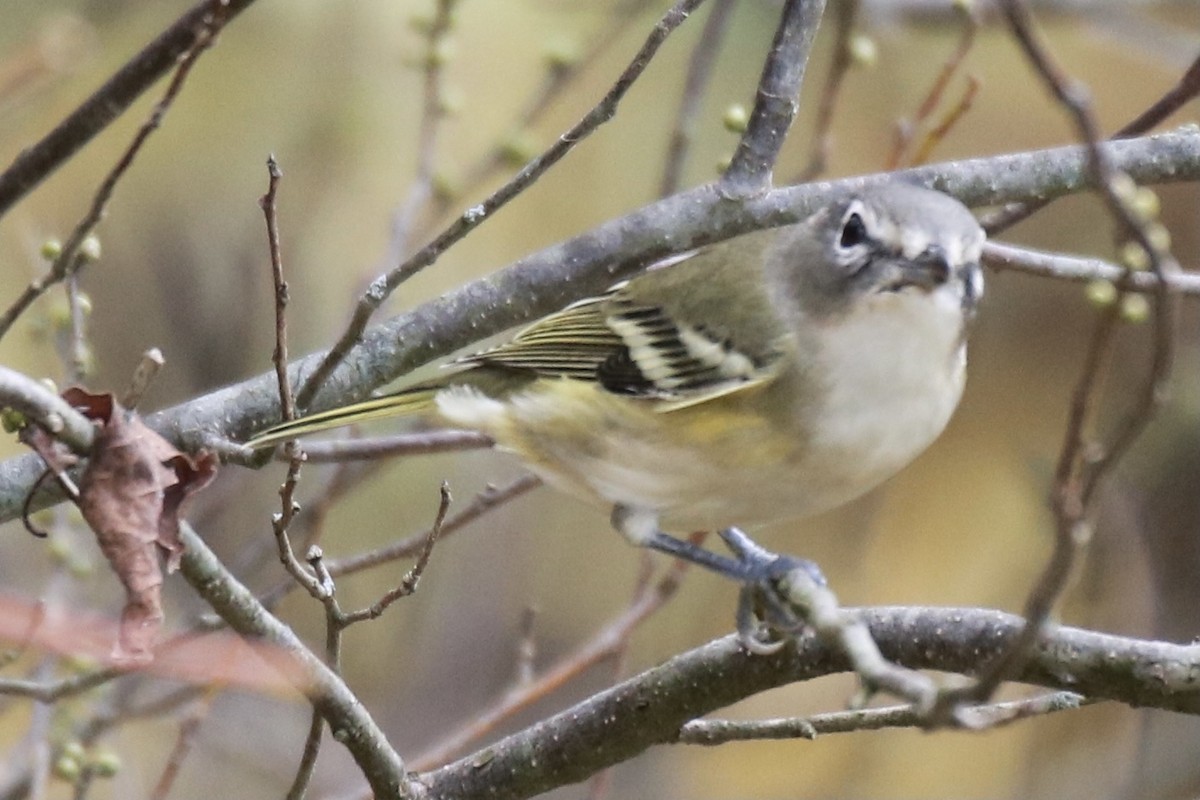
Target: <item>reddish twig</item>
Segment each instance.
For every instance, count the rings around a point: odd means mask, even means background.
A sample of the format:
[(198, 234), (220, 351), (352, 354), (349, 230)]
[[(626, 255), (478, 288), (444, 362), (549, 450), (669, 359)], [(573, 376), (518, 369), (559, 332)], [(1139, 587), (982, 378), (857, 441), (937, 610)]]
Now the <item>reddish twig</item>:
[(465, 726), (431, 747), (412, 761), (414, 771), (422, 772), (447, 762), (471, 742), (486, 734), (502, 721), (563, 686), (597, 663), (612, 657), (621, 651), (632, 631), (673, 596), (688, 566), (686, 562), (675, 560), (659, 581), (646, 584), (624, 611), (601, 628), (588, 640), (547, 670), (533, 682), (516, 685), (490, 708), (482, 710)]

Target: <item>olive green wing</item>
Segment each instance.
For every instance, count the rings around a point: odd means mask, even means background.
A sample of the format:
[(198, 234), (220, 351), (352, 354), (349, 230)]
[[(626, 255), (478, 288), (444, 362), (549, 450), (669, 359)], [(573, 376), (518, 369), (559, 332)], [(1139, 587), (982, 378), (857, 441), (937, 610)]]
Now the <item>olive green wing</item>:
[[(728, 245), (718, 245), (655, 267), (597, 297), (582, 300), (531, 325), (500, 346), (460, 359), (455, 365), (469, 367), (495, 367), (532, 371), (541, 376), (594, 382), (613, 393), (661, 400), (663, 410), (678, 408), (762, 382), (771, 376), (778, 357), (779, 327), (763, 293), (762, 281), (746, 270), (757, 268), (753, 252), (747, 262), (730, 263)], [(695, 292), (696, 280), (727, 288), (717, 295)]]

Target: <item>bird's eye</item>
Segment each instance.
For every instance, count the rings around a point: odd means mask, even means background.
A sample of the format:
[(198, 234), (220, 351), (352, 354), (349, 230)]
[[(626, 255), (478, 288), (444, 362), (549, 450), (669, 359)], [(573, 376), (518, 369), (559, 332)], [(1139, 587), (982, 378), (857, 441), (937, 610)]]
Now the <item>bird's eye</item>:
[(856, 212), (850, 214), (844, 221), (839, 240), (840, 248), (849, 249), (866, 243), (868, 236), (865, 224), (860, 214)]

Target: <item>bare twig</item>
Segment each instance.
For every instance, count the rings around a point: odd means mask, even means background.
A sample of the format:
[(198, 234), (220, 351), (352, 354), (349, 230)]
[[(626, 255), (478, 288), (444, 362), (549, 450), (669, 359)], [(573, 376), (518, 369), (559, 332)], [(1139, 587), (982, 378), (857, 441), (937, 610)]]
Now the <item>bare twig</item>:
[(191, 753), (201, 726), (209, 714), (217, 693), (211, 689), (204, 693), (201, 698), (181, 720), (176, 740), (164, 769), (149, 796), (151, 800), (165, 800), (169, 795), (185, 759)]
[[(444, 538), (459, 530), (480, 517), (541, 485), (541, 480), (534, 475), (524, 475), (507, 485), (500, 488), (489, 486), (464, 507), (442, 524), (439, 538)], [(430, 537), (431, 529), (426, 529), (385, 547), (341, 559), (326, 559), (321, 564), (332, 578), (350, 574), (403, 558), (419, 555)], [(285, 581), (263, 594), (262, 603), (271, 608), (296, 585), (291, 581)]]
[[(465, 171), (462, 181), (465, 190), (481, 185), (510, 160), (511, 154), (508, 143), (539, 121), (558, 99), (564, 96), (574, 80), (619, 40), (626, 29), (641, 19), (639, 13), (656, 5), (653, 0), (626, 0), (611, 9), (606, 26), (589, 36), (587, 50), (579, 57), (570, 59), (550, 58), (545, 78), (515, 116), (515, 121), (509, 127), (510, 133)], [(445, 213), (449, 208), (452, 196), (448, 194), (436, 197), (433, 211), (437, 215)]]
[(1113, 134), (1114, 139), (1128, 138), (1146, 133), (1169, 117), (1185, 104), (1200, 95), (1200, 56), (1197, 57), (1181, 77), (1177, 84), (1133, 120)]
[[(686, 723), (679, 731), (678, 744), (713, 746), (735, 741), (813, 739), (821, 735), (893, 728), (922, 727), (924, 718), (909, 705), (893, 706), (824, 713), (808, 717), (745, 721), (723, 720), (696, 720)], [(999, 727), (1023, 719), (1078, 708), (1092, 702), (1078, 694), (1064, 691), (1043, 694), (1030, 698), (975, 707), (968, 710), (972, 729)]]
[[(964, 25), (958, 44), (952, 54), (947, 58), (912, 120), (897, 121), (893, 152), (886, 162), (886, 169), (896, 169), (903, 163), (905, 154), (920, 127), (933, 113), (940, 103), (951, 80), (962, 66), (974, 43), (979, 26), (978, 18), (968, 5), (953, 4), (955, 11), (963, 19)], [(952, 115), (942, 127), (948, 130), (959, 115)], [(918, 158), (910, 163), (918, 164), (923, 162)]]
[(403, 207), (394, 221), (389, 263), (399, 262), (407, 251), (414, 224), (431, 197), (437, 154), (437, 140), (441, 122), (444, 117), (442, 75), (444, 62), (439, 53), (451, 25), (452, 13), (457, 0), (437, 0), (434, 16), (426, 32), (424, 57), (422, 61), (423, 73), (423, 96), (420, 122), (418, 128), (416, 171)]
[[(303, 446), (308, 463), (340, 463), (364, 460), (387, 459), (399, 456), (408, 456), (488, 448), (494, 444), (491, 438), (479, 432), (466, 430), (433, 430), (389, 436), (343, 440), (308, 442)], [(281, 452), (276, 458), (282, 460), (289, 458)]]
[(392, 292), (407, 279), (435, 261), (445, 250), (461, 239), (533, 183), (577, 144), (614, 116), (621, 99), (643, 72), (666, 39), (703, 0), (677, 0), (656, 25), (635, 56), (609, 91), (577, 124), (562, 134), (552, 146), (531, 161), (515, 176), (482, 202), (469, 208), (435, 238), (398, 266), (375, 280), (360, 300), (348, 327), (306, 381), (298, 395), (297, 402), (300, 407), (307, 408), (328, 377), (344, 359), (351, 348), (359, 343), (369, 321), (375, 311)]
[[(431, 800), (482, 794), (501, 800), (530, 796), (583, 779), (612, 764), (626, 762), (655, 744), (676, 741), (684, 724), (744, 698), (779, 686), (848, 670), (848, 662), (813, 636), (803, 636), (772, 656), (750, 655), (732, 635), (682, 654), (506, 738), (421, 777)], [(1089, 697), (1200, 713), (1200, 695), (1194, 691), (1194, 666), (1200, 662), (1200, 647), (1130, 639), (1052, 625), (1044, 630), (1033, 658), (1015, 679)], [(969, 674), (1011, 644), (1024, 622), (1014, 615), (978, 609), (899, 607), (855, 610), (886, 658), (907, 668)]]
[(94, 436), (94, 430), (91, 422), (43, 384), (11, 369), (0, 366), (0, 406), (15, 409), (47, 431), (77, 454), (85, 455), (90, 452)]
[(860, 0), (844, 0), (834, 4), (835, 41), (832, 62), (818, 103), (816, 120), (812, 143), (812, 150), (808, 164), (797, 178), (797, 182), (807, 182), (813, 180), (825, 171), (832, 146), (832, 124), (837, 101), (846, 75), (853, 63), (852, 39), (861, 4)]
[(120, 401), (122, 406), (130, 410), (136, 409), (142, 398), (159, 371), (165, 364), (164, 356), (158, 348), (150, 348), (144, 352), (136, 368), (128, 386)]
[[(282, 174), (272, 154), (267, 161), (269, 181), (267, 191), (258, 202), (264, 214), (267, 231), (275, 301), (275, 344), (272, 356), (283, 418), (287, 421), (296, 417), (296, 407), (287, 367), (287, 335), (286, 312), (288, 301), (288, 285), (284, 277), (277, 220), (276, 205), (278, 185)], [(285, 478), (279, 490), (281, 509), (272, 519), (272, 527), (280, 561), (292, 578), (314, 598), (324, 600), (326, 596), (320, 581), (302, 564), (295, 554), (290, 541), (289, 528), (299, 509), (295, 496), (304, 459), (293, 443), (289, 443), (287, 450), (289, 465)]]
[[(1157, 290), (1160, 278), (1150, 271), (1131, 271), (1124, 267), (1096, 258), (1062, 255), (990, 241), (983, 248), (983, 262), (995, 271), (1009, 271), (1074, 282), (1108, 281), (1115, 284), (1120, 283), (1123, 290), (1149, 293)], [(1163, 276), (1171, 292), (1186, 296), (1200, 296), (1200, 274), (1193, 272), (1168, 273)]]
[(428, 564), (434, 547), (442, 531), (452, 499), (448, 483), (443, 482), (440, 488), (440, 502), (435, 518), (415, 563), (396, 586), (387, 592), (377, 601), (367, 608), (345, 614), (340, 621), (344, 627), (360, 621), (378, 618), (395, 600), (412, 595), (416, 590), (420, 580)]
[(962, 119), (972, 106), (980, 86), (979, 80), (972, 75), (968, 75), (966, 87), (958, 102), (946, 113), (938, 124), (926, 134), (912, 159), (912, 164), (917, 165), (926, 163), (937, 145), (942, 142), (957, 123)]
[[(1189, 101), (1200, 95), (1200, 57), (1199, 55), (1175, 85), (1137, 117), (1114, 134), (1112, 139), (1124, 139), (1144, 134), (1162, 122)], [(1003, 231), (1034, 214), (1050, 203), (1052, 199), (1035, 199), (1009, 204), (981, 219), (981, 224), (990, 236)]]
[(728, 28), (734, 6), (733, 0), (713, 0), (705, 25), (692, 53), (679, 108), (669, 141), (663, 174), (658, 194), (665, 197), (677, 191), (681, 184), (683, 168), (693, 135), (696, 122), (720, 47)]
[(1177, 270), (1170, 255), (1159, 251), (1117, 187), (1116, 173), (1099, 141), (1099, 131), (1091, 112), (1085, 88), (1063, 75), (1034, 31), (1027, 9), (1020, 0), (1002, 0), (1002, 10), (1018, 43), (1055, 98), (1071, 115), (1088, 152), (1090, 168), (1111, 215), (1121, 228), (1121, 238), (1137, 241), (1148, 256), (1155, 278), (1155, 332), (1150, 369), (1134, 407), (1122, 420), (1106, 448), (1098, 449), (1087, 440), (1086, 429), (1092, 418), (1096, 392), (1120, 315), (1115, 305), (1107, 309), (1097, 321), (1074, 393), (1055, 475), (1052, 502), (1056, 523), (1056, 536), (1052, 554), (1027, 599), (1024, 611), (1026, 624), (1016, 642), (982, 672), (977, 682), (963, 691), (945, 693), (939, 701), (939, 715), (964, 697), (979, 701), (988, 697), (1032, 656), (1033, 648), (1068, 580), (1077, 550), (1090, 538), (1091, 526), (1086, 516), (1097, 485), (1148, 423), (1162, 398), (1172, 362), (1174, 320), (1173, 299), (1164, 276)]
[[(51, 286), (68, 278), (82, 265), (80, 246), (102, 218), (115, 187), (132, 163), (149, 137), (160, 125), (166, 113), (179, 94), (198, 58), (212, 43), (220, 30), (229, 19), (229, 6), (227, 0), (206, 0), (206, 11), (193, 22), (195, 26), (190, 43), (178, 58), (178, 65), (166, 91), (147, 119), (140, 127), (129, 145), (97, 189), (89, 209), (69, 236), (46, 275), (34, 280), (8, 309), (0, 317), (0, 337), (4, 336), (21, 313)], [(5, 208), (2, 189), (0, 189), (0, 209)]]
[(306, 679), (305, 693), (333, 730), (338, 732), (338, 741), (349, 750), (378, 798), (411, 798), (420, 793), (411, 787), (405, 765), (359, 700), (336, 673), (327, 666), (298, 639), (293, 631), (268, 612), (245, 586), (239, 583), (224, 567), (199, 536), (186, 523), (182, 526), (181, 537), (185, 545), (180, 572), (201, 597), (236, 631), (242, 635), (260, 638), (279, 646), (291, 654)]
[(742, 198), (759, 194), (770, 187), (774, 165), (799, 105), (799, 93), (811, 49), (825, 5), (825, 0), (786, 0), (773, 44), (765, 63), (747, 129), (741, 139), (730, 164), (719, 182), (720, 192), (727, 197)]
[(443, 764), (473, 741), (493, 730), (499, 723), (561, 687), (597, 663), (613, 657), (623, 649), (632, 631), (674, 595), (688, 567), (686, 562), (675, 560), (659, 581), (646, 584), (622, 613), (608, 622), (588, 640), (547, 669), (535, 680), (515, 685), (491, 707), (476, 712), (469, 723), (433, 745), (412, 760), (414, 770), (421, 771)]
[(289, 300), (289, 288), (284, 276), (279, 237), (276, 203), (278, 186), (282, 174), (274, 155), (270, 154), (267, 160), (267, 167), (269, 179), (267, 192), (259, 199), (259, 205), (264, 214), (267, 231), (275, 300), (275, 345), (272, 356), (278, 385), (283, 419), (290, 420), (296, 417), (296, 406), (287, 372), (288, 355), (287, 348), (287, 322), (286, 311)]

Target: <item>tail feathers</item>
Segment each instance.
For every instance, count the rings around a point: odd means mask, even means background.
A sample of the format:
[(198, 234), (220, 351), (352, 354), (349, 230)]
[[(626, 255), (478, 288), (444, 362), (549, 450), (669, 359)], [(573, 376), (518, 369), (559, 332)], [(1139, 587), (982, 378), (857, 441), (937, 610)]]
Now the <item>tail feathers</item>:
[(261, 433), (246, 442), (247, 446), (256, 449), (263, 448), (306, 435), (339, 427), (373, 420), (419, 413), (431, 410), (434, 406), (434, 398), (443, 386), (429, 387), (414, 387), (400, 392), (321, 412), (280, 424)]

